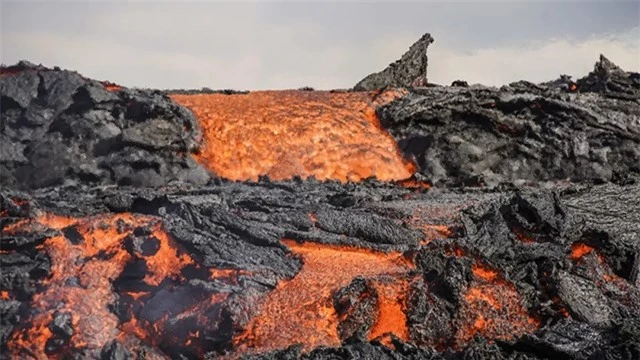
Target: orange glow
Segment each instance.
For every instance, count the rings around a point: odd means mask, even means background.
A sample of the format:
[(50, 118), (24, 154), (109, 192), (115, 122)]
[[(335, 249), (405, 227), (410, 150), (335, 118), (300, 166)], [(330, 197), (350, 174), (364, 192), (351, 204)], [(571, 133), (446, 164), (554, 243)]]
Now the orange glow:
[(8, 225), (3, 228), (2, 231), (3, 234), (10, 235), (15, 234), (22, 230), (29, 222), (30, 221), (26, 219), (22, 219), (14, 223)]
[(490, 340), (500, 339), (509, 340), (526, 333), (532, 332), (539, 326), (539, 322), (528, 314), (527, 310), (522, 306), (520, 295), (512, 284), (501, 278), (497, 271), (480, 264), (475, 264), (471, 267), (474, 278), (464, 295), (458, 315), (459, 317), (458, 329), (455, 337), (457, 346), (463, 346), (473, 339), (476, 334), (481, 335)]
[(406, 91), (388, 90), (383, 93), (310, 91), (262, 91), (230, 95), (219, 94), (171, 95), (173, 100), (191, 109), (199, 120), (204, 132), (204, 142), (199, 154), (195, 155), (197, 160), (220, 176), (233, 180), (257, 180), (260, 175), (265, 175), (274, 180), (285, 180), (297, 175), (303, 178), (314, 177), (320, 180), (359, 181), (369, 177), (376, 177), (382, 181), (408, 179), (415, 170), (415, 165), (404, 160), (393, 138), (380, 127), (375, 111), (377, 106), (402, 96)]
[(0, 299), (3, 300), (9, 300), (10, 298), (10, 296), (8, 291), (0, 291)]
[(369, 337), (375, 337), (391, 331), (401, 338), (407, 338), (406, 320), (403, 309), (405, 293), (408, 288), (406, 279), (414, 265), (400, 253), (385, 253), (353, 247), (312, 243), (300, 243), (290, 240), (282, 240), (291, 250), (302, 258), (303, 266), (299, 273), (290, 280), (281, 281), (267, 297), (260, 313), (249, 322), (243, 333), (234, 340), (241, 353), (261, 352), (285, 348), (296, 343), (302, 343), (305, 352), (319, 346), (335, 347), (340, 345), (337, 327), (339, 320), (333, 305), (332, 297), (335, 292), (348, 284), (357, 276), (373, 280), (379, 293), (379, 314)]
[(498, 274), (497, 271), (491, 269), (483, 265), (479, 264), (474, 264), (472, 267), (472, 271), (474, 275), (475, 276), (486, 281), (491, 281), (495, 280)]
[(467, 302), (483, 301), (492, 307), (496, 309), (500, 309), (502, 307), (498, 301), (494, 296), (494, 292), (491, 287), (483, 286), (476, 286), (468, 289), (464, 296)]
[(571, 246), (572, 252), (571, 250), (570, 258), (575, 261), (579, 259), (585, 255), (592, 252), (594, 249), (590, 246), (583, 243), (575, 243)]
[[(144, 281), (151, 285), (157, 285), (165, 278), (170, 277), (179, 278), (181, 269), (187, 264), (192, 263), (192, 259), (186, 255), (180, 254), (169, 236), (162, 230), (160, 220), (151, 217), (126, 214), (111, 214), (77, 219), (49, 214), (45, 214), (30, 221), (21, 222), (24, 228), (20, 229), (13, 225), (15, 231), (27, 231), (34, 225), (57, 229), (73, 226), (83, 239), (78, 245), (61, 235), (48, 238), (42, 245), (51, 259), (51, 276), (41, 282), (45, 290), (34, 295), (32, 301), (32, 307), (39, 310), (33, 312), (33, 316), (12, 334), (8, 343), (11, 353), (18, 359), (27, 352), (37, 358), (47, 358), (44, 350), (46, 342), (52, 335), (48, 327), (54, 312), (63, 310), (70, 313), (74, 334), (69, 341), (70, 346), (77, 348), (99, 349), (110, 340), (119, 336), (120, 332), (118, 318), (109, 310), (109, 306), (116, 300), (111, 284), (120, 274), (125, 266), (133, 257), (123, 248), (123, 240), (138, 226), (144, 225), (152, 228), (152, 234), (160, 243), (158, 251), (154, 255), (145, 257), (148, 270)], [(135, 298), (143, 297), (144, 293), (128, 293)], [(139, 329), (134, 335), (144, 331)]]
[(113, 92), (121, 90), (122, 88), (121, 86), (111, 82), (107, 81), (102, 81), (101, 83), (105, 88), (107, 91), (111, 91)]
[(392, 333), (399, 338), (405, 341), (409, 341), (409, 334), (407, 326), (406, 309), (406, 298), (409, 288), (409, 283), (406, 279), (393, 279), (392, 277), (391, 281), (384, 281), (376, 282), (374, 285), (378, 294), (378, 312), (376, 320), (369, 334), (369, 340), (373, 340), (388, 334)]
[(417, 207), (413, 209), (410, 218), (406, 220), (408, 225), (415, 229), (421, 230), (424, 236), (420, 243), (421, 245), (425, 245), (439, 238), (450, 238), (455, 236), (460, 225), (460, 211), (467, 205), (459, 205), (457, 206), (439, 206)]
[(445, 225), (423, 225), (418, 227), (420, 228), (425, 236), (420, 243), (421, 245), (425, 245), (437, 238), (447, 238), (453, 235), (453, 233), (449, 227)]
[(572, 91), (576, 91), (577, 89), (577, 85), (573, 83), (570, 85), (570, 90)]
[(406, 179), (398, 181), (396, 183), (401, 186), (406, 188), (420, 190), (420, 189), (425, 190), (430, 189), (432, 186), (429, 182), (416, 180), (411, 178)]

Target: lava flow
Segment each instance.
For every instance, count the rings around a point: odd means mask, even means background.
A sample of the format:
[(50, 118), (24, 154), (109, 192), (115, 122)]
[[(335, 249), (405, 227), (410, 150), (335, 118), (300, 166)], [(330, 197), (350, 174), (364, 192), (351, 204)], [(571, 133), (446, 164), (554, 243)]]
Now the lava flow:
[(405, 93), (399, 89), (375, 93), (356, 92), (298, 91), (258, 91), (245, 94), (226, 95), (222, 94), (171, 95), (173, 100), (191, 109), (199, 120), (204, 133), (204, 143), (196, 159), (220, 176), (234, 180), (257, 180), (260, 175), (266, 175), (275, 180), (289, 179), (296, 175), (305, 178), (312, 176), (320, 180), (359, 181), (373, 176), (381, 180), (398, 180), (408, 178), (415, 172), (415, 165), (404, 160), (393, 138), (380, 127), (375, 111), (377, 106), (396, 99)]
[[(84, 218), (72, 218), (47, 214), (33, 219), (20, 221), (4, 228), (3, 233), (7, 235), (42, 231), (47, 228), (59, 230), (61, 234), (46, 239), (38, 248), (45, 250), (51, 259), (51, 276), (42, 280), (41, 291), (33, 296), (29, 319), (11, 335), (8, 344), (11, 354), (16, 358), (59, 358), (65, 356), (66, 351), (99, 350), (107, 343), (116, 338), (131, 344), (147, 339), (146, 333), (160, 338), (162, 330), (161, 321), (152, 322), (135, 318), (121, 326), (121, 319), (113, 311), (112, 307), (116, 300), (122, 303), (134, 298), (138, 307), (142, 305), (140, 298), (160, 289), (159, 285), (169, 280), (177, 281), (182, 279), (181, 270), (194, 263), (190, 256), (181, 252), (171, 238), (163, 231), (160, 220), (152, 217), (124, 213), (101, 215)], [(114, 285), (131, 264), (143, 264), (138, 287), (144, 290), (139, 292), (114, 291)], [(220, 296), (212, 296), (210, 301), (221, 300)], [(212, 277), (219, 275), (212, 272)]]
[(339, 346), (341, 342), (338, 332), (339, 317), (333, 304), (333, 295), (340, 289), (346, 286), (357, 276), (372, 281), (378, 294), (376, 319), (369, 333), (370, 339), (391, 333), (402, 339), (407, 340), (408, 336), (404, 303), (411, 271), (415, 266), (399, 252), (385, 253), (352, 247), (311, 243), (299, 243), (289, 240), (283, 240), (293, 253), (301, 256), (303, 264), (301, 271), (292, 279), (280, 282), (268, 296), (259, 315), (253, 318), (240, 336), (235, 339), (239, 351), (244, 353), (261, 352), (286, 348), (299, 342), (307, 352), (318, 346)]

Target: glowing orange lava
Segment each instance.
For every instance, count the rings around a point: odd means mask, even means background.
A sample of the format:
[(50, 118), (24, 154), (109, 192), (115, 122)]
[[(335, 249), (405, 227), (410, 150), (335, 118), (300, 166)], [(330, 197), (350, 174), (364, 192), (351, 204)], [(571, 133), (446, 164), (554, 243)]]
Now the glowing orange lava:
[(475, 276), (479, 278), (487, 281), (491, 281), (495, 280), (498, 275), (497, 271), (493, 270), (486, 266), (478, 264), (474, 264), (472, 267), (472, 271), (474, 275)]
[(396, 279), (392, 279), (375, 283), (375, 287), (378, 295), (378, 312), (376, 320), (369, 334), (369, 340), (373, 340), (382, 337), (382, 342), (388, 345), (389, 338), (384, 335), (392, 334), (405, 341), (409, 341), (409, 334), (406, 322), (406, 296), (409, 290), (409, 282), (407, 278)]
[(390, 90), (383, 92), (273, 91), (258, 91), (245, 94), (224, 95), (220, 94), (170, 95), (173, 100), (191, 109), (199, 120), (204, 132), (204, 144), (196, 159), (220, 176), (234, 180), (257, 180), (260, 175), (266, 175), (275, 180), (289, 179), (297, 175), (303, 178), (314, 177), (321, 180), (359, 181), (369, 177), (375, 177), (381, 180), (397, 180), (409, 178), (415, 171), (415, 166), (404, 160), (393, 138), (380, 127), (375, 111), (377, 106), (401, 96), (405, 93), (399, 90)]
[(583, 243), (575, 243), (571, 246), (572, 252), (571, 250), (570, 258), (575, 261), (594, 250), (594, 248), (590, 246)]
[(481, 335), (488, 339), (493, 340), (497, 339), (508, 340), (526, 333), (532, 332), (539, 326), (539, 322), (528, 314), (527, 310), (521, 303), (521, 297), (513, 285), (502, 278), (497, 271), (482, 264), (475, 264), (471, 267), (474, 278), (464, 295), (459, 312), (459, 324), (455, 338), (457, 346), (463, 346), (473, 339), (475, 335)]
[(42, 245), (51, 259), (51, 276), (41, 282), (43, 291), (35, 294), (32, 300), (33, 311), (30, 319), (14, 332), (8, 342), (9, 349), (16, 358), (32, 357), (37, 358), (48, 358), (51, 354), (45, 354), (45, 345), (53, 335), (49, 325), (55, 312), (67, 312), (71, 314), (71, 322), (74, 332), (69, 341), (69, 345), (74, 348), (100, 349), (109, 341), (120, 336), (119, 320), (108, 308), (116, 299), (111, 284), (120, 274), (125, 266), (133, 257), (123, 246), (123, 241), (137, 226), (148, 226), (151, 230), (151, 236), (160, 242), (156, 254), (145, 257), (147, 272), (144, 282), (155, 286), (167, 277), (180, 277), (180, 269), (194, 261), (187, 255), (179, 253), (174, 243), (162, 229), (160, 221), (151, 217), (127, 214), (110, 214), (78, 219), (47, 214), (34, 219), (21, 222), (21, 230), (14, 227), (13, 231), (27, 231), (31, 228), (36, 231), (43, 226), (54, 229), (73, 228), (80, 238), (71, 240), (61, 234), (47, 239)]
[(111, 82), (107, 81), (102, 81), (101, 83), (105, 88), (107, 91), (111, 91), (113, 92), (121, 90), (122, 88), (121, 86)]
[(373, 280), (379, 294), (377, 319), (369, 335), (372, 338), (391, 332), (404, 339), (408, 339), (408, 333), (404, 308), (404, 298), (408, 288), (407, 277), (414, 265), (399, 252), (385, 253), (352, 247), (311, 243), (299, 243), (289, 240), (282, 241), (296, 254), (302, 257), (303, 266), (299, 273), (290, 280), (281, 281), (268, 296), (260, 313), (250, 321), (242, 334), (234, 340), (241, 353), (261, 352), (286, 348), (295, 343), (301, 343), (305, 351), (321, 346), (340, 346), (340, 341), (337, 328), (339, 320), (333, 305), (332, 297), (335, 292), (348, 284), (357, 276)]

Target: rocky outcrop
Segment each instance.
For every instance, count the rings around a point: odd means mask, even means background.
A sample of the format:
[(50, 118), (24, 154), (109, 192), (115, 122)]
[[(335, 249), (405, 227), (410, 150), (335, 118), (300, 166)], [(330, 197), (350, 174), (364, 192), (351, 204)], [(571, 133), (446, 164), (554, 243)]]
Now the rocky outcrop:
[(505, 182), (516, 183), (567, 180), (576, 182), (591, 181), (624, 181), (631, 173), (640, 174), (640, 103), (637, 98), (639, 73), (624, 72), (604, 57), (595, 65), (596, 70), (575, 84), (565, 76), (556, 81), (540, 84), (521, 81), (498, 88), (475, 85), (470, 87), (439, 87), (415, 89), (403, 97), (377, 110), (382, 126), (394, 136), (405, 156), (416, 163), (418, 171), (438, 185), (456, 186), (463, 185), (494, 185)]
[(640, 74), (635, 72), (627, 72), (623, 70), (608, 59), (604, 55), (600, 55), (600, 59), (595, 65), (593, 71), (586, 76), (577, 81), (578, 89), (582, 92), (595, 92), (600, 93), (607, 97), (629, 100), (636, 100), (640, 99)]
[(86, 78), (75, 72), (36, 66), (24, 61), (16, 65), (0, 69), (1, 124), (0, 129), (0, 186), (13, 188), (32, 189), (65, 184), (162, 186), (172, 181), (183, 181), (196, 184), (206, 183), (209, 179), (208, 172), (187, 155), (196, 148), (201, 135), (197, 121), (190, 111), (176, 104), (159, 91), (125, 89)]
[(429, 33), (426, 33), (415, 43), (410, 48), (400, 59), (395, 62), (390, 64), (387, 68), (380, 72), (371, 74), (366, 77), (354, 86), (354, 90), (359, 91), (366, 91), (378, 89), (388, 86), (405, 87), (412, 87), (423, 86), (427, 84), (427, 64), (428, 66), (427, 48), (434, 40)]

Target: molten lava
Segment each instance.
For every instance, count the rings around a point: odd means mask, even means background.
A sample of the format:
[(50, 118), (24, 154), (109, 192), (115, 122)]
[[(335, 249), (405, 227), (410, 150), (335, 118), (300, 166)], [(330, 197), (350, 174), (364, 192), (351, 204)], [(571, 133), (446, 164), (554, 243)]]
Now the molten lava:
[(381, 180), (398, 180), (410, 177), (415, 170), (415, 166), (404, 160), (393, 138), (381, 128), (375, 112), (375, 108), (404, 94), (400, 89), (373, 93), (310, 91), (258, 91), (245, 94), (226, 95), (222, 94), (171, 95), (173, 100), (191, 109), (199, 120), (204, 132), (204, 143), (196, 159), (220, 176), (234, 180), (257, 180), (260, 175), (266, 175), (275, 180), (289, 179), (296, 175), (303, 178), (314, 177), (321, 180), (359, 181), (369, 177), (375, 177)]
[(338, 327), (339, 319), (333, 304), (333, 294), (350, 283), (356, 276), (372, 280), (378, 293), (378, 314), (368, 337), (372, 339), (390, 332), (407, 341), (408, 337), (405, 310), (405, 297), (408, 290), (408, 279), (414, 265), (399, 252), (385, 253), (352, 247), (311, 243), (299, 243), (289, 240), (282, 241), (296, 254), (302, 258), (303, 265), (301, 271), (291, 279), (280, 282), (275, 289), (268, 295), (259, 315), (253, 318), (239, 337), (234, 340), (240, 352), (249, 353), (256, 351), (266, 351), (286, 348), (298, 342), (307, 351), (319, 346), (340, 346)]
[(574, 243), (571, 247), (571, 251), (570, 258), (575, 261), (580, 259), (581, 258), (585, 255), (593, 251), (593, 247), (590, 246), (583, 243)]
[(407, 278), (393, 279), (392, 277), (391, 281), (380, 281), (373, 286), (377, 289), (378, 299), (378, 312), (375, 323), (369, 333), (369, 340), (380, 339), (384, 343), (389, 345), (389, 334), (393, 334), (397, 337), (405, 341), (409, 341), (409, 334), (406, 322), (406, 297), (409, 290), (410, 283)]
[(481, 335), (488, 339), (493, 339), (509, 340), (535, 330), (539, 325), (538, 321), (529, 315), (526, 308), (521, 303), (521, 297), (513, 285), (502, 278), (496, 270), (482, 264), (476, 263), (472, 266), (473, 280), (464, 294), (459, 313), (459, 324), (455, 338), (457, 346), (463, 346), (473, 339), (475, 335)]
[(107, 91), (111, 91), (113, 92), (121, 90), (123, 88), (119, 85), (108, 81), (103, 81), (100, 83), (104, 86)]
[[(48, 214), (13, 224), (9, 230), (14, 233), (40, 231), (44, 228), (60, 230), (62, 234), (48, 238), (38, 247), (45, 249), (51, 260), (51, 276), (42, 281), (41, 290), (33, 296), (30, 319), (14, 331), (7, 345), (15, 358), (57, 358), (65, 356), (65, 350), (76, 349), (99, 350), (108, 342), (116, 338), (121, 339), (134, 338), (148, 340), (146, 334), (152, 334), (157, 337), (162, 330), (159, 322), (153, 324), (133, 318), (129, 323), (120, 325), (120, 320), (110, 308), (118, 298), (112, 284), (121, 274), (127, 265), (135, 261), (144, 261), (145, 274), (141, 280), (142, 285), (152, 290), (167, 279), (182, 280), (181, 270), (194, 262), (189, 256), (181, 252), (171, 238), (163, 231), (160, 220), (152, 217), (126, 214), (109, 214), (77, 219)], [(59, 314), (69, 314), (72, 333), (61, 339), (52, 329), (52, 320)], [(127, 248), (126, 243), (135, 232), (146, 234), (141, 239), (141, 247), (148, 249), (140, 254)], [(148, 292), (119, 292), (121, 302), (125, 294), (136, 301), (146, 296)], [(219, 273), (210, 270), (213, 278), (233, 275), (223, 271)], [(221, 301), (221, 297), (209, 301)]]

